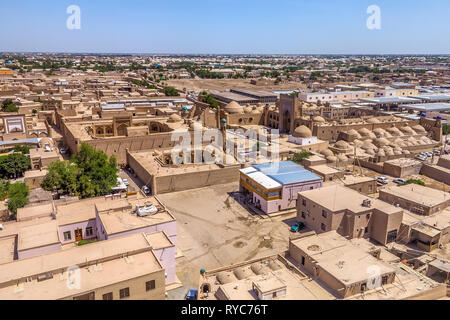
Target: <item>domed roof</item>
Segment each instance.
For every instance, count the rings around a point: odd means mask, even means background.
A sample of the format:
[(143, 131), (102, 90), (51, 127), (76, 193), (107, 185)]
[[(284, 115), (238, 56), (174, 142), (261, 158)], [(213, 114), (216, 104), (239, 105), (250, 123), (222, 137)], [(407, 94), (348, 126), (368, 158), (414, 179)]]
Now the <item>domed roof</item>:
[(337, 157), (335, 156), (329, 156), (325, 159), (328, 160), (326, 161), (330, 163), (335, 162), (337, 161)]
[(383, 157), (387, 155), (386, 154), (384, 150), (382, 149), (380, 149), (377, 154), (377, 156)]
[(389, 144), (389, 141), (387, 139), (383, 138), (377, 138), (379, 139), (375, 139), (374, 143), (376, 144), (374, 145), (380, 146), (384, 146)]
[(311, 119), (315, 122), (317, 122), (321, 123), (326, 122), (324, 118), (320, 116), (316, 116)]
[(366, 143), (365, 141), (361, 148), (365, 150), (373, 149), (377, 149), (377, 147), (373, 144), (370, 142), (366, 141)]
[(224, 107), (224, 111), (225, 111), (231, 114), (238, 113), (242, 113), (244, 112), (244, 108), (235, 101), (232, 101)]
[(403, 135), (399, 129), (395, 127), (390, 127), (392, 128), (385, 129), (394, 136), (401, 136)]
[(415, 125), (417, 126), (414, 126), (411, 128), (417, 132), (421, 132), (420, 133), (426, 132), (426, 130), (423, 126), (419, 125)]
[(369, 118), (367, 121), (368, 123), (375, 124), (381, 123), (380, 120), (379, 120), (376, 118)]
[(387, 132), (383, 129), (381, 128), (376, 128), (372, 131), (376, 134), (379, 135), (383, 135)]
[(359, 140), (360, 139), (355, 139), (353, 142), (353, 143), (355, 146), (360, 147), (364, 144), (363, 141)]
[(403, 126), (405, 127), (401, 127), (400, 130), (405, 133), (410, 134), (415, 134), (415, 132), (416, 131), (412, 130), (412, 128), (408, 126)]
[(168, 122), (178, 122), (182, 120), (182, 118), (177, 114), (173, 114), (169, 116)]
[(370, 155), (375, 155), (375, 153), (374, 149), (367, 149), (365, 152)]
[(251, 114), (257, 115), (261, 113), (258, 109), (253, 109), (251, 112)]
[(346, 141), (342, 140), (338, 140), (340, 141), (336, 142), (335, 147), (341, 149), (347, 149), (349, 148), (349, 144)]
[(323, 150), (319, 153), (325, 156), (326, 157), (332, 156), (334, 155), (332, 151), (328, 149), (324, 149), (326, 150)]
[(348, 160), (347, 156), (343, 154), (339, 154), (337, 157), (340, 162), (344, 162), (348, 161)]
[(363, 136), (366, 136), (370, 134), (372, 132), (368, 129), (366, 128), (362, 128), (357, 131)]
[(297, 127), (294, 132), (293, 135), (295, 137), (303, 138), (307, 138), (312, 137), (312, 133), (310, 129), (307, 127), (303, 125)]
[(251, 113), (252, 112), (252, 108), (247, 106), (248, 107), (244, 107), (243, 109), (245, 113)]

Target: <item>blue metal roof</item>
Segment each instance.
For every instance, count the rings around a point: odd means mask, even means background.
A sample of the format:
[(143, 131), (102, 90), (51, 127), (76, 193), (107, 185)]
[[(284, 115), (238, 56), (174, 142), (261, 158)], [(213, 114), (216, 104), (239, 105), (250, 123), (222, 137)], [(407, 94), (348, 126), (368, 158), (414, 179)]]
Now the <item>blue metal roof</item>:
[(303, 167), (291, 161), (283, 161), (276, 163), (266, 163), (253, 166), (256, 169), (281, 184), (290, 184), (299, 182), (303, 182), (315, 180), (322, 180), (321, 177), (307, 170)]

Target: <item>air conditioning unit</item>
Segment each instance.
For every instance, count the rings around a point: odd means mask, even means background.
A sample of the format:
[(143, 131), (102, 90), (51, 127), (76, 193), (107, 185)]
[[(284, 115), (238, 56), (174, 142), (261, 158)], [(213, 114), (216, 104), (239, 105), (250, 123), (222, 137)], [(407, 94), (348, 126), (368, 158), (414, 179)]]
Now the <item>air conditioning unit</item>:
[(364, 200), (363, 201), (362, 206), (367, 207), (371, 207), (371, 201), (370, 199), (366, 199)]

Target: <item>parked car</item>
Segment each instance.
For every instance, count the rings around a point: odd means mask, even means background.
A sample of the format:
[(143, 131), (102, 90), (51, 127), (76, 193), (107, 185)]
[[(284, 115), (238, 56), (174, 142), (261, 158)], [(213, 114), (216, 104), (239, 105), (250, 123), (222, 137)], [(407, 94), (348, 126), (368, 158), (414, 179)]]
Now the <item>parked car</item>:
[(145, 185), (142, 189), (142, 190), (147, 196), (150, 195), (151, 195), (151, 191), (150, 188), (149, 188), (146, 186)]
[(388, 184), (389, 182), (389, 180), (385, 177), (378, 177), (377, 176), (376, 181), (382, 184)]
[(292, 227), (291, 225), (291, 232), (295, 232), (299, 231), (305, 227), (304, 223), (300, 222), (296, 222)]
[(60, 151), (61, 154), (67, 154), (68, 150), (69, 149), (63, 148), (61, 148)]
[(393, 182), (398, 184), (402, 184), (406, 183), (406, 180), (398, 178), (396, 179), (394, 179)]
[(427, 156), (423, 155), (417, 155), (415, 158), (422, 161), (426, 161), (427, 160)]
[(198, 293), (198, 289), (189, 289), (185, 296), (185, 300), (197, 300)]
[(434, 153), (434, 155), (439, 155), (437, 156), (441, 155), (441, 151), (437, 150), (435, 150)]
[(426, 152), (426, 154), (428, 157), (432, 157), (433, 156), (433, 152)]
[(122, 179), (123, 183), (127, 186), (131, 185), (130, 184), (128, 180), (129, 179), (124, 178), (126, 179)]

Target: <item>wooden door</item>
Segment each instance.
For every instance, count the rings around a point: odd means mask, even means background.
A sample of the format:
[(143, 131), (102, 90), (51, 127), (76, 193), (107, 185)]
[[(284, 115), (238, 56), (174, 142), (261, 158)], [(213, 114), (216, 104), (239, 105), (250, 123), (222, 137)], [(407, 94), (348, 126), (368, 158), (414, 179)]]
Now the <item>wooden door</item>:
[(82, 233), (82, 229), (76, 229), (75, 232), (75, 239), (76, 241), (80, 241), (83, 240)]

